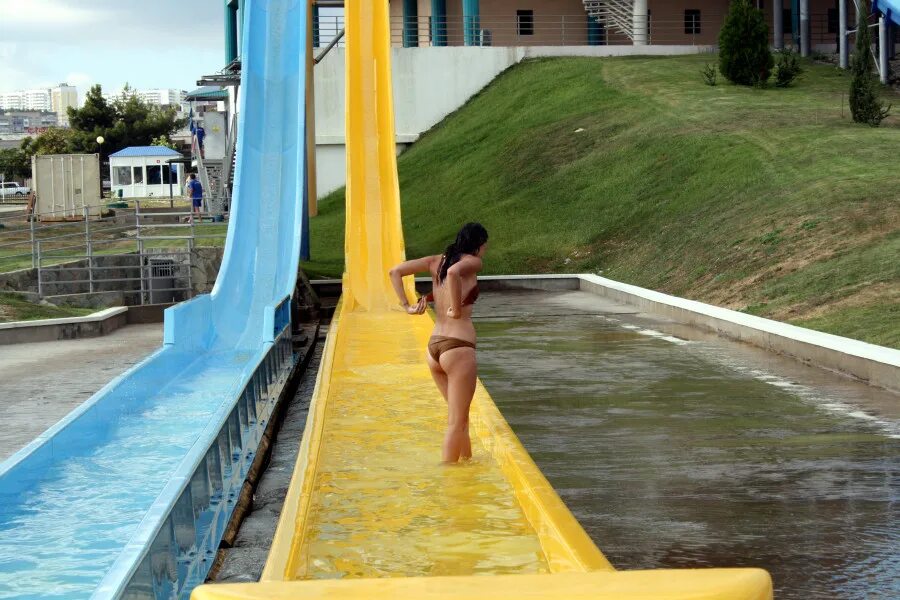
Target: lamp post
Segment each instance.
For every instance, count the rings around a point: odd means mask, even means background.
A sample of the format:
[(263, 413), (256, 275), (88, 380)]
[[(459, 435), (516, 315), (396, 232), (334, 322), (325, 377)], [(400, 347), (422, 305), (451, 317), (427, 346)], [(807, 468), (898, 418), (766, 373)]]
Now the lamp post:
[(102, 203), (103, 194), (102, 183), (102, 145), (105, 141), (104, 136), (97, 136), (96, 141), (99, 147), (99, 156), (98, 173), (100, 181), (100, 198)]

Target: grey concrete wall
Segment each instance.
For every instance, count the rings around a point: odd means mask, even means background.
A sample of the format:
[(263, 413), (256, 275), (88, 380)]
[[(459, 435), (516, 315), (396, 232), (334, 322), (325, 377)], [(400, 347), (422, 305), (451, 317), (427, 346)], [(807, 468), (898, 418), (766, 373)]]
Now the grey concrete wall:
[(580, 289), (620, 302), (634, 306), (644, 312), (664, 316), (679, 322), (706, 330), (771, 351), (792, 357), (804, 363), (847, 375), (873, 385), (900, 392), (900, 351), (767, 319), (665, 294), (592, 275), (581, 275)]
[(127, 324), (127, 308), (113, 308), (95, 314), (82, 317), (58, 319), (51, 319), (29, 322), (6, 323), (0, 324), (0, 345), (51, 341), (68, 340), (101, 336), (106, 335)]

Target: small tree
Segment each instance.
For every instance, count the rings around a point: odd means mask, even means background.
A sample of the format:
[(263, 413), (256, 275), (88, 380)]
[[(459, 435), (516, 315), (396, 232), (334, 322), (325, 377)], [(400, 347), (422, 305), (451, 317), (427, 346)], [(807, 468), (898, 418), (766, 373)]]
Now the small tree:
[(154, 138), (151, 142), (150, 146), (161, 146), (169, 148), (174, 150), (178, 150), (178, 148), (174, 142), (170, 139), (168, 135), (161, 135)]
[(23, 180), (31, 176), (31, 166), (29, 158), (23, 149), (19, 148), (9, 148), (7, 149), (0, 149), (0, 174), (3, 174), (6, 180)]
[(21, 145), (21, 148), (29, 158), (33, 155), (64, 154), (73, 152), (72, 146), (73, 132), (69, 129), (53, 127), (48, 129), (34, 138), (26, 138)]
[(850, 108), (854, 122), (869, 124), (874, 127), (879, 126), (881, 121), (889, 114), (890, 106), (885, 108), (879, 97), (879, 86), (871, 70), (872, 57), (867, 17), (866, 3), (864, 1), (859, 13), (857, 28), (855, 48), (851, 64), (851, 80), (849, 98)]
[(725, 78), (736, 84), (745, 85), (762, 85), (769, 79), (774, 62), (768, 43), (768, 27), (761, 11), (752, 6), (749, 0), (735, 0), (731, 5), (727, 16), (719, 35), (719, 70)]
[(775, 74), (775, 83), (776, 87), (789, 87), (799, 75), (804, 72), (800, 65), (796, 52), (789, 48), (776, 51), (777, 56)]

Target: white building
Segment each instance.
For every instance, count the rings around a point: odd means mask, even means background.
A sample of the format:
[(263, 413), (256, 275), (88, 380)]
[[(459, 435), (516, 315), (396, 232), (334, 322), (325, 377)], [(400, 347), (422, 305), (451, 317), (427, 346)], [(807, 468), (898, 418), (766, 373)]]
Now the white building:
[[(141, 90), (133, 89), (129, 90), (128, 95), (137, 97), (144, 102), (151, 105), (162, 106), (166, 106), (173, 105), (177, 107), (184, 102), (186, 91), (172, 88), (157, 88)], [(122, 97), (127, 92), (123, 89), (118, 92), (103, 94), (107, 101), (113, 101)]]
[(169, 88), (161, 88), (159, 89), (139, 90), (138, 95), (142, 100), (150, 104), (162, 106), (175, 105), (180, 105), (184, 100), (186, 93), (184, 90), (180, 90)]
[(50, 89), (40, 89), (22, 90), (11, 92), (0, 93), (0, 109), (9, 110), (27, 110), (52, 111), (52, 106), (51, 93)]
[(51, 89), (51, 97), (52, 111), (56, 113), (60, 124), (68, 126), (68, 118), (67, 107), (78, 108), (78, 97), (77, 88), (61, 82), (56, 88)]
[(111, 188), (114, 198), (121, 189), (123, 198), (171, 197), (180, 197), (183, 192), (184, 173), (182, 164), (170, 164), (168, 160), (182, 158), (181, 154), (169, 148), (161, 146), (136, 146), (126, 148), (110, 155)]

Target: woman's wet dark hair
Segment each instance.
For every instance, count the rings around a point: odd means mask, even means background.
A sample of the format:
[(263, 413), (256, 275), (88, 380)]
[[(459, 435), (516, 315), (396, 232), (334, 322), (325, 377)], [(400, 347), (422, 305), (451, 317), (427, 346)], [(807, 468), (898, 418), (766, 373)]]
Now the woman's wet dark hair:
[(460, 261), (464, 254), (476, 254), (480, 247), (488, 241), (488, 234), (486, 230), (480, 223), (471, 222), (464, 225), (458, 233), (455, 241), (447, 247), (444, 253), (439, 270), (438, 280), (442, 285), (447, 275), (448, 269), (453, 265)]

